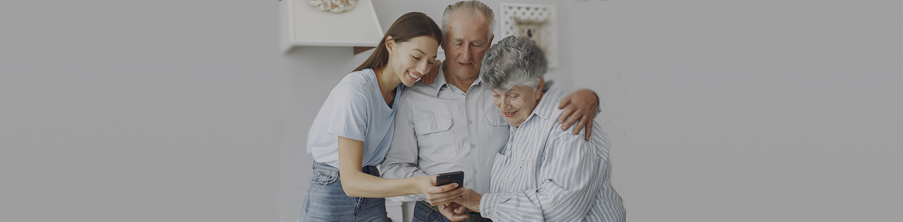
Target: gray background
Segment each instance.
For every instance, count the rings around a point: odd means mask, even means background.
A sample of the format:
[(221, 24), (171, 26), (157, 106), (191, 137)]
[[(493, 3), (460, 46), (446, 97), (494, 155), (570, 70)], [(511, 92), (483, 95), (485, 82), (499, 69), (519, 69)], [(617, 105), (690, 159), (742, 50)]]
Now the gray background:
[[(901, 196), (900, 161), (903, 127), (900, 82), (903, 78), (903, 39), (901, 3), (888, 1), (553, 1), (559, 12), (560, 66), (549, 75), (565, 87), (594, 89), (603, 99), (603, 114), (597, 119), (612, 139), (613, 181), (624, 201), (631, 221), (691, 220), (700, 221), (849, 221), (900, 220)], [(269, 221), (292, 220), (298, 195), (307, 188), (298, 181), (309, 177), (310, 158), (303, 153), (307, 129), (331, 87), (367, 57), (340, 47), (303, 47), (284, 54), (278, 47), (278, 1), (0, 1), (0, 210), (0, 221)], [(421, 11), (438, 20), (444, 6), (455, 1), (376, 1), (376, 12), (384, 29), (406, 11)], [(484, 1), (496, 10), (500, 1)], [(535, 4), (543, 1), (509, 1)]]

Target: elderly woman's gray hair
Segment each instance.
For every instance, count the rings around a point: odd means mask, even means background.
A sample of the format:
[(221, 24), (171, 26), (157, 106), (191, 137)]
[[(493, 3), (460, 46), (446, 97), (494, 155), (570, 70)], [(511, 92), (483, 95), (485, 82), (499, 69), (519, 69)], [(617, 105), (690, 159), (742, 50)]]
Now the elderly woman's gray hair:
[(506, 91), (517, 85), (533, 87), (537, 87), (540, 81), (547, 70), (547, 61), (543, 52), (535, 42), (527, 37), (519, 36), (508, 36), (500, 41), (489, 49), (486, 53), (482, 62), (480, 73), (483, 83), (487, 85), (490, 89)]

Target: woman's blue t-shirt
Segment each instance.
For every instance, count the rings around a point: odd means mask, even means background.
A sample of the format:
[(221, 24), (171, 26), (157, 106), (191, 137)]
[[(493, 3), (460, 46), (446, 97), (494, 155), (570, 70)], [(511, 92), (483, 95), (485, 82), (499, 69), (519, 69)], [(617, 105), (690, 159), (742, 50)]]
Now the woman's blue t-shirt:
[(371, 68), (347, 74), (333, 89), (319, 111), (308, 133), (307, 148), (308, 154), (318, 162), (324, 163), (339, 168), (337, 141), (340, 136), (364, 142), (362, 166), (377, 166), (384, 160), (394, 135), (395, 115), (398, 101), (406, 87), (400, 83), (396, 89), (395, 98), (391, 107), (386, 104), (379, 88), (376, 76)]

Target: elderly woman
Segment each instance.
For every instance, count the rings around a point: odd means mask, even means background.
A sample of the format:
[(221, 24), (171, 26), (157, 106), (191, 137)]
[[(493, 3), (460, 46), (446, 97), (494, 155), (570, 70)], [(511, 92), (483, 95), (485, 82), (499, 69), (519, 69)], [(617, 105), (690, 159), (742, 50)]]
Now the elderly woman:
[(591, 140), (585, 142), (583, 132), (577, 135), (561, 130), (556, 117), (563, 111), (556, 108), (564, 94), (555, 87), (543, 93), (544, 81), (543, 76), (547, 69), (546, 59), (540, 48), (529, 38), (509, 36), (490, 48), (484, 59), (480, 75), (484, 83), (493, 89), (493, 102), (510, 125), (509, 143), (497, 154), (491, 173), (490, 193), (482, 195), (467, 189), (459, 200), (439, 208), (450, 220), (460, 220), (468, 217), (463, 212), (474, 211), (494, 221), (625, 221), (626, 214), (620, 197), (610, 185), (610, 164), (608, 160), (609, 142), (599, 125), (595, 123)]

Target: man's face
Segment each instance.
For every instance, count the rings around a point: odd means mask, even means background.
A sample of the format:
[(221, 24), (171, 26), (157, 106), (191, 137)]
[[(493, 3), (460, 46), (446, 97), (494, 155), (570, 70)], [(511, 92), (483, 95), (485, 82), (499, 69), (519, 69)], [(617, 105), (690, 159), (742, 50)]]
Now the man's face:
[(460, 80), (475, 80), (479, 75), (482, 60), (485, 53), (489, 48), (491, 43), (492, 38), (488, 38), (489, 28), (489, 23), (483, 14), (479, 12), (465, 13), (462, 9), (453, 13), (448, 20), (448, 30), (447, 35), (443, 42), (442, 46), (445, 51), (446, 60), (445, 62), (448, 68), (447, 73), (446, 78), (456, 78)]

